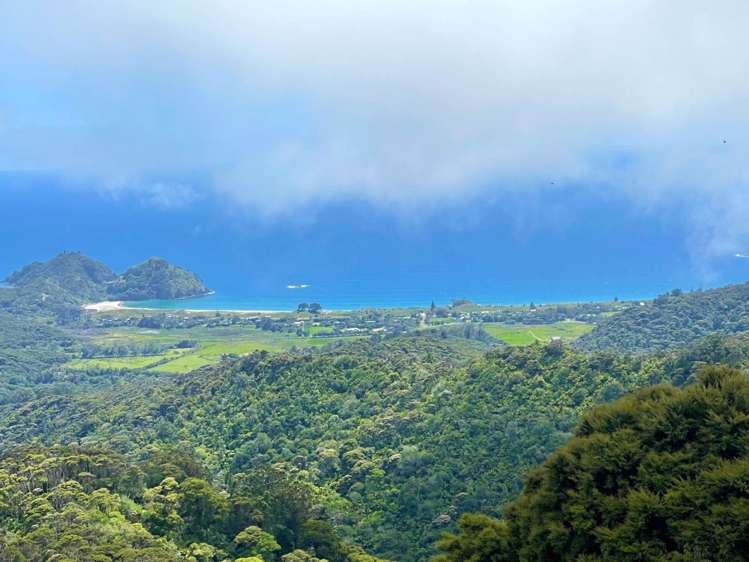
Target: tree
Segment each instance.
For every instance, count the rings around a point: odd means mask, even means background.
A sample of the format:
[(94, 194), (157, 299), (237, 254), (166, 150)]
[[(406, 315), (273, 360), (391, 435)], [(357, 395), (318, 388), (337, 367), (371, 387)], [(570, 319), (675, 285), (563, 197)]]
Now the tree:
[(221, 550), (210, 544), (204, 543), (191, 543), (187, 549), (188, 559), (189, 562), (218, 562), (224, 559), (224, 554)]
[(180, 497), (180, 514), (186, 524), (186, 535), (198, 538), (207, 538), (212, 527), (222, 521), (228, 509), (228, 500), (213, 488), (207, 481), (196, 478), (188, 478), (179, 485)]
[(263, 527), (273, 535), (285, 551), (296, 548), (302, 543), (304, 522), (312, 518), (312, 500), (309, 488), (290, 475), (280, 470), (267, 466), (248, 473), (240, 473), (235, 478), (235, 492), (247, 497), (254, 498), (264, 514)]
[(157, 486), (145, 491), (144, 496), (146, 503), (146, 509), (144, 513), (144, 521), (151, 532), (163, 536), (173, 537), (181, 533), (184, 526), (184, 521), (177, 511), (179, 506), (179, 484), (173, 477), (167, 477)]
[(300, 303), (297, 308), (297, 312), (305, 312), (309, 310), (310, 305), (307, 303)]
[(272, 535), (255, 526), (249, 526), (242, 531), (235, 537), (234, 542), (239, 552), (243, 555), (258, 556), (265, 561), (269, 561), (275, 559), (277, 553), (281, 548)]
[(316, 520), (310, 520), (304, 523), (302, 545), (304, 549), (312, 551), (317, 555), (331, 562), (347, 562), (348, 556), (343, 550), (341, 542), (338, 538), (332, 525), (326, 521)]
[(305, 551), (300, 549), (293, 550), (294, 551), (284, 555), (281, 557), (282, 562), (327, 562), (326, 560), (317, 558), (317, 557)]
[(509, 554), (508, 531), (505, 522), (480, 514), (464, 514), (459, 521), (460, 533), (456, 534), (446, 533), (437, 544), (437, 548), (442, 551), (441, 555), (435, 557), (434, 562), (484, 562), (509, 562), (515, 559)]

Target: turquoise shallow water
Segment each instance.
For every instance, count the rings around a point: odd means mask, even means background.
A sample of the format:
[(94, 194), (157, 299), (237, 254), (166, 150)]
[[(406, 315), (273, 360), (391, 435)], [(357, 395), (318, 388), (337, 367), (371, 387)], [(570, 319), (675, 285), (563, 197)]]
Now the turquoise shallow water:
[(449, 304), (454, 298), (468, 298), (474, 302), (484, 304), (526, 304), (530, 302), (540, 303), (583, 302), (609, 300), (615, 296), (624, 299), (651, 298), (649, 294), (613, 294), (604, 285), (595, 293), (579, 293), (572, 291), (552, 291), (553, 287), (539, 287), (535, 292), (513, 291), (509, 290), (493, 293), (486, 289), (477, 288), (466, 291), (457, 290), (447, 287), (405, 287), (368, 290), (365, 284), (350, 283), (331, 287), (309, 285), (310, 287), (290, 289), (284, 286), (275, 291), (263, 290), (256, 293), (237, 294), (229, 290), (217, 290), (210, 295), (186, 299), (137, 301), (124, 303), (126, 307), (172, 310), (178, 309), (201, 310), (215, 310), (288, 311), (295, 310), (299, 303), (320, 303), (325, 310), (345, 310), (369, 308), (426, 307), (433, 301), (439, 305)]
[[(124, 303), (125, 308), (141, 308), (171, 310), (278, 311), (294, 311), (301, 302), (319, 302), (325, 310), (349, 310), (375, 308), (429, 307), (433, 299), (416, 296), (401, 295), (396, 298), (380, 297), (331, 296), (327, 298), (319, 293), (308, 292), (306, 295), (300, 291), (298, 296), (275, 295), (262, 297), (234, 297), (218, 293), (213, 295), (189, 299), (134, 301)], [(483, 304), (522, 304), (485, 298), (474, 299), (472, 301)], [(438, 305), (449, 304), (453, 299), (434, 299)], [(604, 300), (603, 298), (580, 299), (581, 301)], [(533, 302), (543, 302), (537, 299)]]

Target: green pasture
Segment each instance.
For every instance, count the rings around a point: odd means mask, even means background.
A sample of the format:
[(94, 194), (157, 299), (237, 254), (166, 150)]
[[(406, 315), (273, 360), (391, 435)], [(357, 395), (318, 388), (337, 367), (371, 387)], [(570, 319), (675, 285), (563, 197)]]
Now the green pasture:
[(116, 357), (105, 357), (73, 360), (65, 365), (68, 368), (77, 370), (98, 369), (147, 369), (175, 359), (181, 356), (185, 350), (168, 350), (167, 352), (158, 355), (138, 356)]
[[(109, 330), (97, 330), (86, 335), (99, 345), (156, 343), (163, 345), (173, 345), (185, 340), (197, 341), (197, 347), (185, 349), (171, 349), (160, 355), (124, 357), (109, 357), (74, 360), (66, 364), (67, 368), (82, 370), (99, 368), (120, 369), (142, 369), (166, 373), (184, 373), (208, 365), (217, 363), (227, 356), (239, 356), (261, 350), (276, 352), (288, 350), (294, 347), (298, 348), (323, 346), (340, 338), (305, 337), (294, 334), (265, 331), (246, 326), (212, 328), (204, 327), (168, 329), (120, 328)], [(326, 328), (316, 327), (315, 333), (325, 333)], [(349, 341), (355, 337), (346, 337)]]
[(565, 341), (571, 341), (593, 330), (593, 325), (584, 322), (568, 321), (563, 321), (551, 324), (535, 325), (517, 325), (493, 323), (486, 323), (482, 326), (491, 335), (512, 346), (521, 346), (528, 345), (538, 342), (548, 342), (557, 336)]

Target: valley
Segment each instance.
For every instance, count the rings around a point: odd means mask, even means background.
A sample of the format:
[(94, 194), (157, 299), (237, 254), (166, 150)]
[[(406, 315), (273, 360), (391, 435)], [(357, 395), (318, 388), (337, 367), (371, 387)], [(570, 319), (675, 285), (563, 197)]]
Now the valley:
[[(593, 329), (593, 324), (571, 320), (536, 325), (484, 323), (468, 314), (459, 312), (456, 318), (440, 318), (428, 313), (428, 309), (374, 310), (363, 312), (333, 312), (314, 317), (306, 314), (290, 313), (263, 314), (222, 312), (209, 314), (192, 312), (172, 313), (133, 310), (125, 309), (88, 318), (86, 324), (96, 326), (80, 330), (83, 350), (62, 367), (73, 369), (143, 369), (161, 372), (181, 373), (260, 350), (275, 352), (329, 346), (362, 338), (425, 332), (442, 338), (461, 331), (465, 337), (485, 346), (498, 345), (529, 345), (536, 342), (549, 342), (556, 338), (571, 342)], [(160, 326), (147, 329), (144, 325)]]

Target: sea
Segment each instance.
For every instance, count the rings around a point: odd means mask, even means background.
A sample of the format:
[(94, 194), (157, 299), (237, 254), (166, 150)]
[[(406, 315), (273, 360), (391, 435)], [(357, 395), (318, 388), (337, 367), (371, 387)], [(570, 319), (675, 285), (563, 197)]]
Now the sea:
[(279, 277), (276, 285), (247, 283), (244, 287), (238, 287), (226, 279), (226, 286), (217, 285), (211, 294), (195, 298), (125, 302), (125, 307), (160, 309), (274, 311), (295, 311), (300, 303), (318, 303), (326, 310), (347, 310), (375, 308), (427, 307), (433, 302), (437, 305), (446, 305), (457, 299), (468, 299), (475, 303), (501, 305), (604, 301), (615, 298), (640, 300), (651, 298), (664, 291), (666, 286), (629, 292), (622, 286), (616, 288), (606, 282), (599, 285), (578, 283), (546, 283), (542, 280), (532, 281), (516, 287), (509, 278), (505, 283), (476, 283), (468, 279), (456, 279), (455, 275), (447, 277), (444, 272), (433, 270), (407, 273), (400, 270), (397, 279), (391, 279), (385, 274), (378, 276), (353, 275), (344, 279), (319, 277), (313, 274), (300, 279), (290, 278), (289, 284)]
[(694, 224), (679, 213), (661, 214), (640, 209), (628, 202), (607, 197), (591, 198), (589, 190), (568, 191), (529, 202), (512, 195), (431, 208), (391, 209), (359, 202), (338, 203), (276, 216), (263, 216), (227, 201), (206, 198), (185, 206), (167, 207), (131, 195), (99, 193), (95, 190), (59, 187), (43, 179), (4, 185), (0, 181), (0, 279), (31, 261), (47, 259), (64, 250), (77, 250), (103, 261), (118, 272), (155, 255), (196, 272), (214, 293), (200, 298), (171, 301), (145, 301), (136, 304), (159, 309), (240, 310), (295, 310), (300, 303), (318, 303), (326, 310), (443, 305), (462, 297), (481, 304), (514, 304), (601, 301), (615, 299), (648, 299), (677, 287), (687, 291), (749, 281), (749, 261), (732, 254), (712, 255), (693, 241), (702, 239)]

